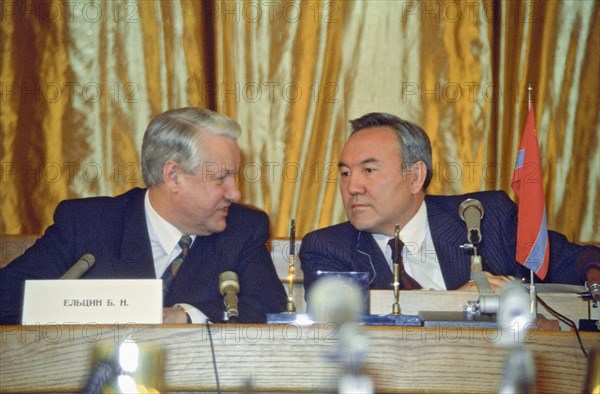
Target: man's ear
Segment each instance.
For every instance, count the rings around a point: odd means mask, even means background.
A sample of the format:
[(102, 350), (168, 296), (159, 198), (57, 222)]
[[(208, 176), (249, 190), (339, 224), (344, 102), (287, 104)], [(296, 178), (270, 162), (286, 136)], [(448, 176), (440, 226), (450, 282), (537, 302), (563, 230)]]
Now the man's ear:
[(175, 192), (180, 188), (180, 183), (179, 176), (182, 172), (180, 165), (175, 161), (169, 160), (164, 163), (163, 168), (163, 180), (169, 190)]
[(412, 194), (416, 194), (422, 191), (425, 180), (427, 176), (427, 169), (425, 164), (423, 161), (419, 161), (414, 163), (410, 166), (409, 172), (413, 175), (410, 184), (410, 191)]

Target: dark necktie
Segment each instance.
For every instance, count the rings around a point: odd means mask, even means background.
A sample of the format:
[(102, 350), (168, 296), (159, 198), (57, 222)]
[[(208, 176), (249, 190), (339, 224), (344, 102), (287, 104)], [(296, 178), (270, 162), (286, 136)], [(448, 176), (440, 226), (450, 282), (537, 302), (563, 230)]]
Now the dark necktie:
[[(404, 245), (402, 241), (399, 239), (398, 253), (400, 254), (398, 259), (399, 273), (400, 289), (405, 290), (417, 290), (422, 288), (418, 282), (408, 274), (405, 272), (403, 263), (402, 258), (402, 249)], [(391, 247), (392, 253), (392, 262), (396, 261), (396, 252), (394, 246), (394, 238), (392, 238), (388, 241), (388, 245)]]
[(180, 239), (178, 243), (182, 250), (180, 254), (175, 258), (167, 268), (164, 273), (162, 277), (163, 281), (163, 292), (166, 294), (170, 287), (180, 268), (184, 261), (184, 260), (188, 253), (192, 241), (190, 235), (183, 235)]

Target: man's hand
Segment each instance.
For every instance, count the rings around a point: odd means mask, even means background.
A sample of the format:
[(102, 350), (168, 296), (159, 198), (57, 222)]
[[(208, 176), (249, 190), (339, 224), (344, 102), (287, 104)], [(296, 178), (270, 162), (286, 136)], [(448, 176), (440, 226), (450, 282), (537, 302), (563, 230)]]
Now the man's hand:
[[(504, 285), (508, 282), (515, 279), (511, 277), (501, 276), (496, 276), (488, 272), (484, 272), (489, 282), (491, 287), (494, 292), (499, 294)], [(456, 290), (469, 291), (478, 291), (477, 285), (476, 285), (475, 281), (469, 281)]]
[(163, 308), (163, 324), (187, 324), (187, 316), (185, 312), (182, 308), (172, 307), (167, 308)]

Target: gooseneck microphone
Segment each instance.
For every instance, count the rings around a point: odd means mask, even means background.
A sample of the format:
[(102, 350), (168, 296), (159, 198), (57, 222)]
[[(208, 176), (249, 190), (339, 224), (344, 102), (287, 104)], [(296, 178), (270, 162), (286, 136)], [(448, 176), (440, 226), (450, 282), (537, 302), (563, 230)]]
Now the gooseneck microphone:
[(95, 263), (95, 257), (89, 253), (85, 253), (62, 277), (61, 275), (60, 279), (77, 279), (84, 275)]
[(220, 292), (224, 297), (224, 302), (228, 320), (233, 322), (237, 321), (239, 315), (238, 308), (238, 299), (237, 294), (240, 288), (238, 280), (238, 275), (232, 271), (225, 271), (219, 275), (219, 286)]
[(482, 204), (479, 200), (468, 198), (461, 203), (459, 207), (459, 214), (462, 220), (466, 223), (468, 243), (460, 246), (460, 247), (471, 251), (470, 279), (475, 282), (479, 293), (479, 299), (475, 302), (469, 302), (469, 305), (465, 307), (465, 312), (473, 316), (478, 316), (482, 313), (497, 313), (499, 300), (492, 287), (483, 270), (482, 257), (478, 250), (479, 244), (482, 240), (481, 225), (481, 220), (484, 214), (484, 209)]
[(582, 251), (575, 261), (575, 268), (580, 277), (586, 281), (586, 286), (593, 300), (600, 301), (600, 268), (597, 263), (600, 262), (600, 252), (596, 249)]
[(469, 198), (464, 200), (459, 207), (459, 214), (461, 218), (467, 225), (467, 235), (468, 241), (472, 244), (478, 244), (482, 239), (480, 224), (484, 214), (484, 210), (483, 206), (479, 200)]

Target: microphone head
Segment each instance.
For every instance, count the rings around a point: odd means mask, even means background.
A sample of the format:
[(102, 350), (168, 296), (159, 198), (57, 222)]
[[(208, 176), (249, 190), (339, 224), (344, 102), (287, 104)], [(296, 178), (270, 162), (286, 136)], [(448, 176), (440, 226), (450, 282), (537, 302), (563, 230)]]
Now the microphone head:
[(225, 295), (228, 292), (234, 292), (236, 295), (239, 290), (240, 286), (239, 285), (238, 276), (236, 272), (230, 271), (226, 271), (221, 273), (219, 277), (219, 288), (221, 295)]
[(64, 274), (59, 279), (78, 279), (86, 273), (95, 263), (95, 258), (91, 253), (86, 253)]
[(85, 253), (80, 259), (80, 261), (84, 261), (86, 262), (88, 266), (87, 269), (91, 268), (95, 263), (95, 258), (92, 254), (88, 253)]
[(468, 241), (474, 244), (481, 242), (481, 235), (480, 224), (484, 214), (484, 210), (483, 206), (479, 200), (469, 198), (464, 200), (459, 207), (459, 214), (461, 218), (467, 225), (467, 235)]
[(316, 281), (309, 291), (307, 299), (308, 308), (309, 312), (316, 321), (326, 323), (335, 323), (340, 326), (346, 323), (358, 321), (365, 312), (364, 308), (363, 295), (357, 283), (347, 278), (332, 276), (326, 276)]
[(467, 198), (469, 199), (466, 199), (460, 204), (459, 209), (459, 214), (461, 218), (463, 221), (467, 222), (467, 219), (465, 218), (465, 214), (469, 208), (473, 208), (479, 211), (479, 218), (483, 218), (484, 214), (484, 209), (482, 204), (479, 200), (471, 198)]

